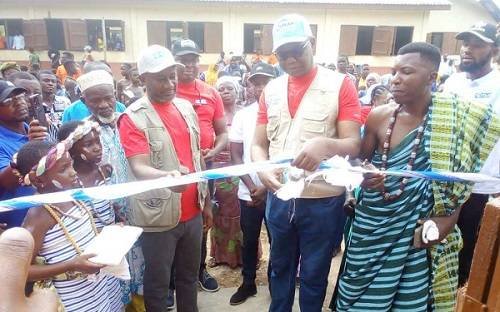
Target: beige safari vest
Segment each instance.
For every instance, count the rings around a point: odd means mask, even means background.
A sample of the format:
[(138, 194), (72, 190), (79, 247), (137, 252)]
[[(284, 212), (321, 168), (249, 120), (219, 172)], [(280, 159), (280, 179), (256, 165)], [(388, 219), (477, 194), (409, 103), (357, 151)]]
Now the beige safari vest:
[[(268, 117), (267, 132), (269, 143), (269, 155), (270, 159), (282, 156), (296, 156), (307, 140), (317, 137), (337, 138), (336, 123), (338, 112), (338, 101), (340, 88), (344, 79), (345, 75), (324, 68), (319, 66), (317, 74), (304, 96), (294, 117), (291, 117), (288, 106), (288, 75), (284, 75), (269, 82), (264, 91)], [(341, 195), (345, 188), (335, 187), (327, 184), (323, 181), (315, 181), (307, 185), (300, 198), (321, 198)]]
[[(181, 202), (181, 194), (173, 192), (167, 188), (141, 193), (130, 197), (130, 211), (129, 218), (132, 225), (143, 227), (145, 232), (158, 232), (170, 230), (176, 226), (180, 220)], [(150, 158), (151, 166), (157, 169), (165, 171), (179, 170), (180, 164), (169, 133), (147, 97), (146, 95), (127, 108), (124, 114), (128, 115), (138, 129), (144, 132), (150, 147)], [(199, 138), (200, 132), (196, 114), (192, 107), (191, 103), (183, 99), (175, 98), (172, 102), (176, 107), (185, 120), (189, 130), (193, 162), (196, 171), (201, 171)], [(207, 192), (207, 183), (198, 183), (199, 207), (203, 209)]]

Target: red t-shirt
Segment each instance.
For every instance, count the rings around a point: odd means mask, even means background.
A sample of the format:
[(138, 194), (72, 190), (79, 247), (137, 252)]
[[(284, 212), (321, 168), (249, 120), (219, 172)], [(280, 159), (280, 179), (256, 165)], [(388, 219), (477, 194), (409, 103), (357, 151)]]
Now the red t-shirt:
[[(339, 104), (337, 120), (340, 121), (353, 121), (361, 123), (360, 105), (356, 88), (351, 80), (346, 76), (343, 81), (339, 93)], [(296, 113), (304, 95), (314, 79), (318, 71), (317, 67), (314, 67), (310, 72), (303, 76), (297, 77), (289, 76), (288, 83), (288, 106), (291, 117), (294, 118), (295, 114)], [(265, 101), (264, 91), (259, 100), (258, 124), (268, 124), (267, 109), (267, 105)]]
[[(186, 131), (187, 125), (183, 117), (174, 105), (170, 103), (163, 103), (161, 104), (153, 103), (153, 107), (161, 119), (171, 138), (178, 158), (181, 165), (189, 169), (190, 172), (195, 172), (192, 158), (192, 154), (189, 131)], [(128, 115), (122, 115), (120, 121), (119, 126), (120, 140), (127, 158), (142, 154), (150, 154), (150, 147), (144, 133), (137, 128)], [(196, 184), (190, 184), (181, 195), (181, 222), (187, 221), (198, 215), (200, 211), (198, 203), (198, 193)]]
[(367, 106), (365, 105), (361, 107), (361, 122), (364, 126), (365, 122), (366, 124), (367, 118), (372, 109), (372, 106)]
[(197, 79), (192, 82), (185, 84), (179, 82), (177, 88), (177, 96), (191, 102), (197, 114), (200, 128), (200, 143), (201, 149), (211, 149), (214, 147), (215, 137), (215, 133), (213, 125), (215, 120), (222, 118), (224, 115), (224, 109), (222, 100), (218, 92), (214, 88), (200, 80)]

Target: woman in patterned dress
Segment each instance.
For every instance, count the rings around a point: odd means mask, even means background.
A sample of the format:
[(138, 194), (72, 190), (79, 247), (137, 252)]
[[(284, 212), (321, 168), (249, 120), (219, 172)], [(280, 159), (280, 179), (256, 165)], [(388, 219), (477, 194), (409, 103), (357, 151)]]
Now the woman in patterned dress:
[[(213, 265), (222, 264), (226, 264), (233, 268), (242, 265), (241, 255), (242, 235), (240, 224), (240, 208), (237, 195), (239, 180), (236, 176), (231, 178), (221, 179), (215, 181), (215, 199), (218, 204), (218, 209), (214, 209), (214, 224), (211, 230), (211, 253)], [(224, 104), (224, 108), (228, 129), (230, 128), (233, 117), (237, 109), (238, 92), (240, 87), (237, 81), (233, 77), (225, 76), (217, 81), (216, 88), (220, 94)], [(221, 168), (232, 164), (228, 145), (225, 150), (220, 153), (215, 157), (214, 163), (214, 168)]]

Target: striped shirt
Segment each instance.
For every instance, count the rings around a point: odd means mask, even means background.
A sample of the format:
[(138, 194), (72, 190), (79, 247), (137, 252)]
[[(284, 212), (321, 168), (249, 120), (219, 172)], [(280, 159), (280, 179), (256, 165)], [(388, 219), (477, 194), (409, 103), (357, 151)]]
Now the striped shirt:
[[(124, 308), (121, 299), (121, 291), (118, 279), (101, 273), (95, 274), (95, 280), (88, 277), (69, 280), (54, 280), (54, 285), (63, 304), (66, 312), (78, 311), (79, 312), (111, 312), (120, 311)], [(55, 264), (68, 261), (78, 256), (75, 249), (66, 237), (60, 225), (57, 224), (46, 233), (39, 255), (43, 257), (48, 265)], [(62, 216), (61, 221), (64, 225), (80, 249), (84, 250), (95, 236), (89, 217), (86, 212), (77, 206), (73, 206), (67, 213), (75, 217), (75, 219), (67, 216)]]
[(68, 107), (71, 103), (68, 98), (63, 96), (59, 96), (55, 95), (53, 104), (51, 105), (43, 102), (43, 108), (44, 106), (46, 118), (49, 124), (48, 132), (49, 136), (49, 141), (56, 143), (57, 141), (57, 135), (60, 125), (61, 127), (63, 113), (66, 107)]

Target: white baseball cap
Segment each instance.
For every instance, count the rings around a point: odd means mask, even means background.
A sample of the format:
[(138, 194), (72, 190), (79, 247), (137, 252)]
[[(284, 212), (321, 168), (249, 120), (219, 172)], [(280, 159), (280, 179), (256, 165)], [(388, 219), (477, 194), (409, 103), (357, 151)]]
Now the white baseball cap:
[(176, 66), (185, 66), (181, 64), (176, 62), (171, 52), (166, 48), (162, 46), (158, 45), (152, 45), (141, 51), (137, 64), (139, 76), (145, 73), (156, 73), (161, 71), (169, 67)]
[(273, 36), (273, 52), (283, 45), (289, 43), (301, 43), (313, 37), (313, 35), (309, 24), (306, 19), (302, 16), (297, 14), (289, 14), (282, 17), (274, 23), (272, 32)]

